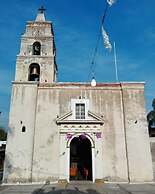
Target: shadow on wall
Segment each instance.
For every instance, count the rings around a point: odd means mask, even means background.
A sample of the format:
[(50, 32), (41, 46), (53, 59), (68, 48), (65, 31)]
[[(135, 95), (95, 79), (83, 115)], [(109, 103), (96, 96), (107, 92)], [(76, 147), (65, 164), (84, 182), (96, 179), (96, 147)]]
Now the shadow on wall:
[(7, 156), (9, 155), (5, 155), (5, 171), (3, 175), (3, 182), (6, 183), (7, 183), (7, 181), (9, 174), (11, 174), (13, 170), (12, 165), (10, 161), (12, 160), (9, 158), (12, 158)]
[(76, 187), (75, 188), (74, 186), (75, 190), (71, 189), (60, 189), (56, 190), (56, 187), (52, 187), (50, 190), (46, 191), (45, 190), (44, 188), (38, 189), (31, 193), (34, 194), (101, 194), (99, 193), (95, 190), (91, 189), (87, 189), (85, 192), (81, 191)]
[(14, 135), (15, 127), (11, 126), (9, 126), (7, 130), (7, 132), (12, 138)]
[[(6, 150), (6, 143), (4, 146), (3, 144), (0, 148), (0, 183), (1, 185), (3, 178), (4, 174), (3, 170), (4, 172), (4, 164), (5, 166), (5, 178), (6, 176), (5, 180), (7, 179), (8, 175), (8, 174), (12, 172), (12, 167), (11, 162), (10, 162), (12, 157), (9, 158), (6, 154), (5, 152)], [(13, 136), (14, 135), (12, 129), (8, 127), (7, 130), (8, 131), (3, 134), (1, 132), (2, 127), (0, 127), (0, 141), (7, 141), (8, 136), (8, 132), (10, 136)]]

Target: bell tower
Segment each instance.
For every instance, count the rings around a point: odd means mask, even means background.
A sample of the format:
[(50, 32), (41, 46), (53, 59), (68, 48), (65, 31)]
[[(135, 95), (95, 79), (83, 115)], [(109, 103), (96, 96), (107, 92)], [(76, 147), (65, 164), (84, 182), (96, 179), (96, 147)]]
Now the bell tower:
[(44, 82), (51, 83), (55, 82), (56, 80), (57, 71), (56, 58), (56, 52), (54, 40), (54, 35), (53, 31), (52, 24), (50, 21), (46, 21), (44, 11), (45, 13), (45, 10), (42, 6), (38, 11), (37, 17), (36, 17), (35, 21), (28, 21), (26, 25), (26, 29), (24, 33), (21, 38), (21, 41), (20, 52), (17, 56), (16, 65), (16, 72), (15, 81), (20, 82), (25, 82), (38, 81), (42, 83)]
[(9, 119), (9, 130), (7, 138), (7, 143), (5, 157), (5, 163), (3, 181), (6, 182), (14, 182), (21, 181), (21, 176), (23, 181), (27, 182), (32, 181), (33, 162), (34, 148), (34, 142), (37, 113), (37, 107), (39, 91), (38, 83), (51, 83), (56, 82), (57, 65), (56, 64), (56, 52), (54, 40), (54, 35), (51, 22), (46, 20), (44, 14), (45, 10), (42, 6), (38, 11), (35, 21), (31, 21), (27, 22), (26, 29), (24, 33), (21, 38), (21, 42), (20, 51), (17, 56), (16, 65), (16, 70), (15, 81), (13, 82), (12, 89), (11, 101)]

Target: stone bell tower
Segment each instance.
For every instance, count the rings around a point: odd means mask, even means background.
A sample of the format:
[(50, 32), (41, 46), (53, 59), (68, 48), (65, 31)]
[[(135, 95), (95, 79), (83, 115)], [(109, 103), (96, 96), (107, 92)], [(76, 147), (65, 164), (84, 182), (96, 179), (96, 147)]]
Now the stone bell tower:
[(8, 133), (5, 160), (3, 182), (13, 182), (22, 181), (27, 182), (32, 181), (33, 162), (34, 152), (34, 145), (35, 131), (37, 112), (37, 99), (39, 95), (39, 85), (42, 83), (54, 83), (56, 80), (57, 69), (56, 60), (56, 52), (54, 40), (54, 36), (51, 22), (45, 20), (44, 10), (45, 10), (42, 6), (38, 11), (38, 13), (35, 21), (31, 21), (27, 22), (25, 33), (21, 36), (21, 45), (19, 55), (17, 55), (16, 66), (16, 70), (15, 81), (12, 82), (12, 91), (10, 108), (9, 119), (9, 127), (10, 129)]
[(47, 21), (46, 21), (44, 13), (45, 10), (42, 6), (39, 10), (38, 8), (38, 13), (35, 21), (28, 21), (26, 27), (25, 33), (22, 35), (21, 39), (21, 43), (20, 52), (18, 56), (17, 54), (16, 68), (16, 72), (15, 81), (19, 82), (22, 81), (22, 82), (33, 81), (46, 82), (51, 83), (56, 81), (57, 66), (55, 61), (56, 53), (55, 45), (54, 40), (54, 36), (52, 27), (51, 22)]

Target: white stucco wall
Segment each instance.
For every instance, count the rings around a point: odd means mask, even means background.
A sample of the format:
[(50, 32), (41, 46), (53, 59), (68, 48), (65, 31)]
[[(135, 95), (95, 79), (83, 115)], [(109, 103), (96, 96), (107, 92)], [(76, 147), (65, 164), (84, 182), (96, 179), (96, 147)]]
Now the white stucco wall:
[[(33, 167), (35, 180), (39, 180), (39, 177), (42, 177), (41, 173), (35, 174), (43, 169), (44, 173), (53, 175), (53, 177), (57, 177), (58, 172), (60, 172), (59, 176), (62, 178), (68, 176), (65, 172), (67, 172), (67, 166), (63, 169), (66, 162), (67, 155), (63, 155), (64, 161), (60, 162), (60, 156), (57, 149), (64, 149), (65, 143), (64, 141), (63, 148), (59, 147), (61, 139), (59, 139), (59, 132), (58, 128), (55, 123), (57, 115), (61, 116), (71, 110), (71, 99), (77, 99), (81, 96), (89, 100), (90, 105), (89, 110), (94, 112), (100, 115), (104, 115), (105, 120), (105, 124), (100, 128), (103, 134), (101, 139), (95, 139), (96, 145), (94, 152), (96, 159), (95, 164), (98, 168), (95, 167), (95, 178), (101, 179), (105, 179), (111, 181), (128, 181), (127, 176), (127, 166), (125, 144), (124, 133), (124, 129), (122, 116), (121, 97), (119, 88), (112, 91), (106, 88), (103, 90), (99, 90), (99, 88), (92, 90), (87, 89), (87, 90), (76, 88), (65, 88), (61, 87), (49, 88), (44, 87), (39, 89), (38, 98), (37, 109), (36, 130), (35, 141), (34, 162), (35, 166)], [(56, 143), (52, 142), (49, 148), (47, 145), (47, 143), (49, 136), (54, 133), (55, 142)], [(99, 151), (99, 154), (95, 155), (95, 153)], [(49, 154), (54, 152), (54, 156)], [(45, 159), (46, 160), (42, 159), (44, 154)], [(60, 167), (56, 164), (60, 163)], [(63, 152), (67, 153), (67, 150)], [(62, 174), (62, 168), (64, 172)]]
[(123, 96), (125, 116), (125, 125), (126, 135), (127, 145), (128, 161), (129, 169), (130, 181), (133, 182), (138, 181), (136, 182), (147, 181), (145, 182), (154, 180), (153, 179), (152, 161), (151, 157), (150, 146), (146, 116), (145, 112), (144, 93), (143, 86), (138, 86), (134, 88), (130, 85), (126, 84), (127, 85), (122, 85), (123, 91)]
[(56, 124), (56, 119), (59, 114), (59, 98), (57, 90), (41, 90), (39, 89), (38, 95), (37, 108), (37, 112), (35, 124), (35, 133), (34, 146), (33, 167), (33, 181), (38, 181), (49, 180), (53, 181), (54, 180), (58, 180), (59, 174), (59, 144), (60, 146), (59, 137), (59, 133), (58, 128)]
[[(13, 86), (12, 90), (11, 105), (9, 121), (9, 129), (7, 139), (5, 159), (4, 175), (3, 179), (8, 181), (9, 182), (24, 182), (31, 181), (32, 156), (33, 148), (34, 123), (35, 117), (35, 110), (37, 99), (37, 84), (32, 83), (34, 84), (26, 83), (27, 84), (14, 83)], [(22, 127), (25, 126), (26, 130), (25, 132), (22, 132)]]
[[(66, 136), (67, 132), (64, 131), (60, 132), (60, 128), (56, 123), (57, 117), (60, 117), (72, 110), (71, 99), (85, 99), (89, 101), (88, 105), (88, 109), (94, 113), (103, 117), (104, 123), (100, 128), (102, 134), (102, 138), (96, 138), (95, 133), (91, 129), (86, 132), (91, 135), (95, 145), (92, 151), (93, 159), (93, 180), (99, 179), (103, 179), (107, 181), (127, 182), (148, 181), (152, 181), (152, 166), (149, 141), (145, 117), (143, 84), (124, 84), (121, 89), (120, 84), (102, 84), (93, 88), (90, 85), (58, 84), (40, 84), (37, 91), (37, 86), (30, 84), (16, 84), (13, 90), (10, 117), (11, 132), (8, 137), (7, 148), (6, 154), (8, 158), (11, 158), (12, 171), (7, 170), (8, 166), (7, 161), (5, 167), (5, 178), (9, 172), (8, 182), (12, 180), (17, 181), (19, 177), (24, 181), (30, 181), (31, 177), (33, 182), (55, 181), (61, 179), (67, 179), (69, 182), (69, 170), (70, 150), (67, 146)], [(27, 129), (31, 128), (32, 130), (27, 130), (25, 134), (21, 133), (21, 120)], [(77, 129), (72, 131), (73, 135), (77, 133)], [(21, 161), (23, 161), (21, 166)]]

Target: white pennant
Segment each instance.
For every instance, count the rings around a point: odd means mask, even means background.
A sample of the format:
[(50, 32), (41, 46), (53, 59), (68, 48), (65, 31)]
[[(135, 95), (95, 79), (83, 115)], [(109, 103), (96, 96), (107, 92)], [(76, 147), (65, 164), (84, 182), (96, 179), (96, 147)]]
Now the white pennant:
[(115, 0), (107, 0), (107, 3), (111, 6), (117, 1)]
[(104, 45), (104, 47), (110, 51), (112, 50), (112, 46), (109, 39), (108, 35), (104, 29), (102, 25), (102, 33)]

